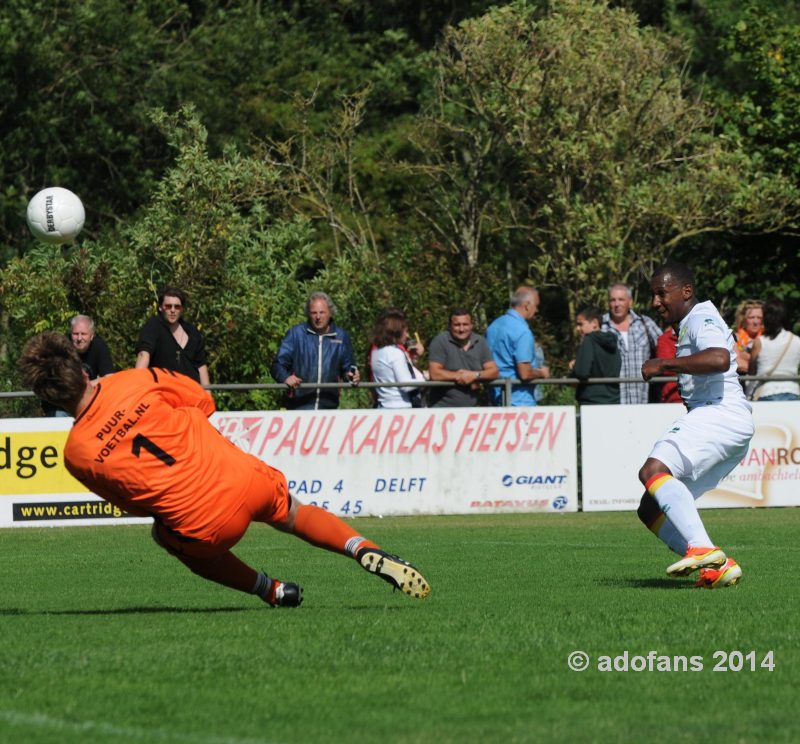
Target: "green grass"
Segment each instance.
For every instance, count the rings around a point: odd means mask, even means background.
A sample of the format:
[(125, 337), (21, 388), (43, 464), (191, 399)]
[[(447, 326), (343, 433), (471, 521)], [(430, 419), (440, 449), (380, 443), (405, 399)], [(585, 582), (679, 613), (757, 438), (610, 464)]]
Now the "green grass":
[[(144, 526), (3, 530), (0, 588), (0, 742), (68, 742), (430, 742), (794, 742), (800, 740), (795, 704), (800, 667), (798, 576), (800, 572), (800, 509), (704, 511), (710, 534), (742, 563), (746, 576), (739, 586), (719, 591), (694, 590), (692, 579), (667, 580), (663, 573), (672, 556), (629, 514), (583, 514), (361, 519), (357, 528), (421, 567), (434, 588), (428, 600), (414, 602), (348, 561), (256, 524), (236, 550), (246, 561), (305, 586), (305, 604), (297, 610), (271, 610), (255, 599), (202, 581), (153, 545)], [(698, 672), (600, 672), (596, 657), (624, 653), (702, 656), (705, 669)], [(774, 652), (775, 670), (712, 672), (714, 651)], [(580, 648), (593, 658), (589, 671), (569, 671), (567, 654)]]

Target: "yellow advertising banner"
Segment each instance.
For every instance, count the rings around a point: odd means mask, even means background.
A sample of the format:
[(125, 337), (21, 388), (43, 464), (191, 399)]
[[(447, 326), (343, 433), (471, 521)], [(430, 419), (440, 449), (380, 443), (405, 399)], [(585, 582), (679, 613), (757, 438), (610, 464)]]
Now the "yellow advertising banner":
[(87, 489), (70, 475), (64, 466), (63, 451), (69, 431), (2, 431), (0, 435), (0, 495), (17, 495), (59, 493), (88, 493)]

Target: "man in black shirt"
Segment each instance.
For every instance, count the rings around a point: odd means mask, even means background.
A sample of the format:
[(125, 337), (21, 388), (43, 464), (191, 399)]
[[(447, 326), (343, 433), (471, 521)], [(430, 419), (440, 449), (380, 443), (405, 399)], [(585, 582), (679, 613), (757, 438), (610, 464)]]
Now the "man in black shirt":
[[(90, 380), (96, 379), (111, 374), (115, 371), (110, 350), (103, 338), (95, 333), (95, 324), (91, 317), (80, 314), (73, 317), (70, 321), (70, 330), (69, 337), (73, 346), (78, 353), (82, 365)], [(43, 401), (42, 408), (47, 416), (67, 416), (67, 412)]]
[(108, 375), (114, 372), (114, 366), (110, 350), (103, 338), (95, 333), (95, 325), (91, 317), (84, 315), (77, 315), (70, 320), (70, 338), (90, 379), (91, 380)]
[(182, 318), (187, 302), (185, 293), (179, 289), (168, 287), (159, 294), (158, 301), (159, 314), (149, 319), (140, 330), (136, 351), (137, 355), (135, 368), (159, 367), (182, 373), (205, 386), (210, 385), (204, 337), (196, 327)]

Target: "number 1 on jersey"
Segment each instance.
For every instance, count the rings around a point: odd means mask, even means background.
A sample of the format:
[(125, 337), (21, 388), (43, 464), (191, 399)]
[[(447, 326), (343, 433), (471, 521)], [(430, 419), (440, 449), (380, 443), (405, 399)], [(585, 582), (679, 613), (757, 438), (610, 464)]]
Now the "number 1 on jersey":
[(142, 447), (169, 467), (176, 463), (176, 459), (142, 434), (137, 434), (132, 441), (132, 454), (139, 459)]

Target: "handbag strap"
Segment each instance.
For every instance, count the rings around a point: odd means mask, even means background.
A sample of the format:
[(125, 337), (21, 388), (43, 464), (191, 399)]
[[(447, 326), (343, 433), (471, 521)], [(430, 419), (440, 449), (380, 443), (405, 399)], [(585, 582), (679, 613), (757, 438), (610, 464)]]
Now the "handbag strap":
[(411, 360), (410, 355), (407, 350), (403, 345), (397, 344), (397, 347), (403, 352), (408, 369), (411, 376), (412, 380), (417, 380), (416, 369)]

